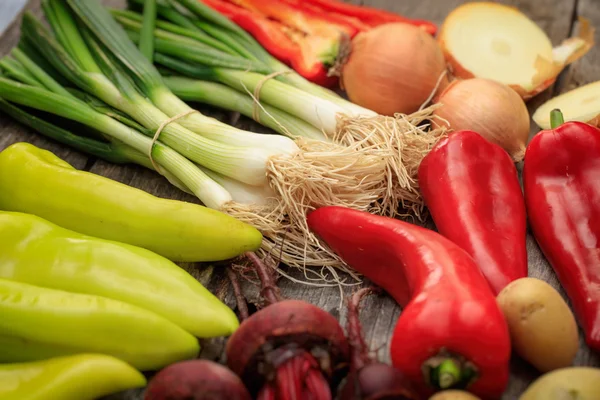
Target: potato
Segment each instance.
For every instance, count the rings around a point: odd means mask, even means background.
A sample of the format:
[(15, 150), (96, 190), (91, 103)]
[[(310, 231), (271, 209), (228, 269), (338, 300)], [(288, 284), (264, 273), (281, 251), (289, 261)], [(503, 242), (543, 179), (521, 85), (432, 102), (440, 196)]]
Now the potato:
[(569, 307), (556, 290), (546, 282), (533, 278), (523, 278), (512, 282), (501, 291), (497, 298), (498, 303), (503, 312), (508, 324), (513, 348), (520, 356), (542, 372), (546, 372), (571, 365), (578, 349), (578, 333), (576, 321)]
[(571, 367), (556, 370), (542, 376), (529, 386), (526, 391), (522, 394), (519, 400), (560, 400), (564, 399), (589, 400), (596, 400), (600, 399), (600, 369), (588, 367)]
[(446, 390), (437, 393), (433, 396), (428, 399), (430, 400), (480, 400), (480, 398), (468, 392), (459, 390)]

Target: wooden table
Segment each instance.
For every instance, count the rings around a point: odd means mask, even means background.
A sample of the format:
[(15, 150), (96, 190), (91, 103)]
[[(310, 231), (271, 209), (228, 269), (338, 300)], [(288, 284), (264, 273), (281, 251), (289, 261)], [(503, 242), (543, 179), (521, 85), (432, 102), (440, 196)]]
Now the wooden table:
[[(89, 157), (46, 139), (0, 114), (0, 151), (14, 142), (26, 141), (51, 151), (77, 168), (102, 175), (147, 191), (158, 196), (196, 202), (196, 199), (177, 190), (157, 174), (135, 166), (117, 166)], [(600, 27), (600, 8), (595, 0), (505, 0), (500, 2), (519, 8), (543, 28), (555, 44), (572, 35), (578, 27), (577, 16), (583, 16), (589, 19), (595, 27)], [(367, 298), (361, 314), (367, 341), (381, 360), (389, 361), (388, 342), (393, 328), (401, 309), (388, 297), (383, 295)], [(600, 79), (600, 43), (593, 50), (563, 73), (553, 86), (530, 102), (529, 107), (531, 111), (552, 96), (586, 83)], [(449, 12), (464, 1), (456, 0), (353, 0), (354, 3), (362, 3), (396, 12), (410, 17), (428, 19), (440, 24)], [(345, 320), (345, 310), (339, 307), (343, 296), (338, 287), (317, 287), (296, 283), (284, 278), (279, 283), (285, 296), (306, 300)], [(235, 307), (223, 270), (217, 266), (182, 265), (231, 307)], [(530, 275), (545, 280), (564, 293), (554, 273), (542, 255), (533, 237), (529, 234), (527, 243)], [(516, 399), (529, 383), (538, 376), (534, 369), (514, 356), (511, 380), (504, 399)], [(17, 43), (19, 35), (19, 21), (17, 18), (0, 39), (0, 54), (4, 55)], [(600, 366), (600, 356), (591, 352), (580, 335), (580, 348), (575, 361), (576, 365)], [(214, 339), (204, 343), (201, 357), (222, 361), (222, 350), (226, 339)], [(266, 130), (243, 116), (236, 122), (236, 126), (255, 131)], [(236, 118), (229, 113), (198, 106), (201, 111), (233, 122)], [(141, 399), (141, 391), (132, 391), (127, 393), (111, 396), (111, 400)], [(257, 290), (250, 284), (244, 284), (244, 293), (250, 302), (257, 301)], [(39, 14), (39, 0), (30, 0), (27, 8)], [(120, 0), (104, 0), (112, 6), (122, 6), (124, 2)], [(292, 271), (292, 276), (302, 280), (301, 275)], [(532, 121), (532, 134), (538, 131)], [(595, 41), (600, 42), (600, 37), (597, 33)], [(346, 288), (344, 295), (348, 294), (351, 289)]]

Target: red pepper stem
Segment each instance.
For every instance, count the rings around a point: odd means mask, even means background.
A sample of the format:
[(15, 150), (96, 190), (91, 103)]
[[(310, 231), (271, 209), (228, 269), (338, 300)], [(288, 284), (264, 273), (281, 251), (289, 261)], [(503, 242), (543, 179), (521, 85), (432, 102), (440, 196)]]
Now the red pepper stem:
[(554, 129), (563, 124), (564, 122), (564, 117), (560, 109), (553, 109), (550, 114), (551, 128)]
[(280, 291), (276, 284), (272, 269), (265, 264), (254, 252), (248, 252), (244, 254), (253, 264), (261, 282), (262, 289), (261, 290), (261, 296), (265, 299), (268, 304), (273, 304), (282, 300)]
[(460, 381), (461, 377), (461, 371), (459, 366), (451, 359), (447, 359), (440, 364), (437, 368), (438, 384), (441, 389), (446, 389), (451, 387), (455, 384)]
[(425, 378), (429, 385), (436, 389), (448, 389), (452, 388), (463, 389), (472, 383), (477, 377), (477, 369), (471, 362), (465, 361), (460, 357), (451, 356), (447, 354), (435, 356), (426, 361), (423, 366), (423, 370)]

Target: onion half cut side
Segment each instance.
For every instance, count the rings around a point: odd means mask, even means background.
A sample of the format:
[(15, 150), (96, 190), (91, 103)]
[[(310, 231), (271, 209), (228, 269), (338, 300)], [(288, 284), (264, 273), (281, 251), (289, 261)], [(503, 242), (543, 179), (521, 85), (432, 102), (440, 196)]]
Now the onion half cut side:
[(542, 29), (516, 8), (490, 2), (466, 3), (458, 7), (448, 15), (443, 24), (438, 39), (452, 73), (458, 78), (467, 79), (475, 77), (495, 80), (511, 87), (524, 99), (528, 100), (543, 91), (553, 83), (560, 72), (568, 65), (586, 54), (594, 44), (594, 30), (587, 19), (580, 18), (580, 27), (578, 36), (567, 39), (558, 46), (553, 48), (551, 41)]
[(550, 112), (555, 109), (560, 109), (563, 114), (565, 121), (576, 121), (588, 123), (592, 125), (600, 127), (600, 80), (572, 90), (551, 99), (539, 107), (535, 112), (532, 117), (535, 123), (542, 129), (548, 129), (551, 127), (550, 120)]

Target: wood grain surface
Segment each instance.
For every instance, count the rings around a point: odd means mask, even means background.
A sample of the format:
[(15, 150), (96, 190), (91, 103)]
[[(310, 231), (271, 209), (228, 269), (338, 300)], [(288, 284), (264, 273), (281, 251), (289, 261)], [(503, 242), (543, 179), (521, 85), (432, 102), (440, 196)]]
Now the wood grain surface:
[[(161, 197), (197, 202), (195, 198), (178, 190), (157, 174), (137, 166), (118, 166), (94, 159), (46, 139), (13, 121), (0, 113), (0, 151), (15, 142), (26, 141), (51, 151), (77, 168), (105, 176), (141, 189)], [(589, 19), (595, 27), (600, 27), (600, 8), (597, 0), (504, 0), (503, 3), (518, 7), (545, 30), (554, 44), (558, 44), (578, 30), (577, 16), (583, 16)], [(372, 296), (365, 301), (361, 316), (367, 341), (374, 353), (383, 361), (389, 361), (388, 341), (401, 309), (386, 295)], [(449, 12), (464, 1), (456, 0), (354, 0), (349, 2), (368, 5), (396, 12), (410, 17), (428, 19), (440, 25)], [(349, 294), (356, 287), (345, 287), (342, 292), (338, 286), (318, 287), (281, 278), (279, 283), (284, 295), (290, 298), (302, 299), (319, 306), (345, 321), (345, 309), (340, 307), (343, 297)], [(529, 107), (532, 111), (554, 94), (600, 79), (600, 44), (596, 46), (593, 50), (563, 73), (557, 83), (529, 103)], [(228, 282), (221, 266), (181, 264), (185, 268), (230, 306), (235, 309)], [(547, 281), (565, 295), (554, 273), (541, 253), (533, 237), (528, 233), (527, 244), (530, 275)], [(515, 356), (512, 362), (511, 380), (504, 397), (506, 399), (515, 399), (538, 374), (534, 369)], [(244, 117), (239, 118), (231, 113), (199, 106), (202, 112), (227, 121), (237, 121), (236, 126), (252, 131), (265, 132), (264, 128)], [(18, 42), (20, 18), (16, 18), (0, 39), (0, 55), (6, 54)], [(580, 334), (580, 347), (575, 364), (580, 365), (600, 366), (600, 355), (591, 352)], [(201, 357), (222, 361), (224, 338), (204, 342)], [(258, 291), (251, 283), (245, 282), (243, 286), (244, 294), (252, 304), (258, 301)], [(128, 400), (141, 399), (143, 391), (137, 390), (111, 396), (110, 400)], [(25, 9), (40, 14), (39, 0), (31, 0)], [(120, 0), (105, 0), (105, 4), (122, 8), (124, 2)], [(299, 271), (290, 271), (291, 278), (307, 281)], [(539, 131), (532, 121), (532, 134)]]

